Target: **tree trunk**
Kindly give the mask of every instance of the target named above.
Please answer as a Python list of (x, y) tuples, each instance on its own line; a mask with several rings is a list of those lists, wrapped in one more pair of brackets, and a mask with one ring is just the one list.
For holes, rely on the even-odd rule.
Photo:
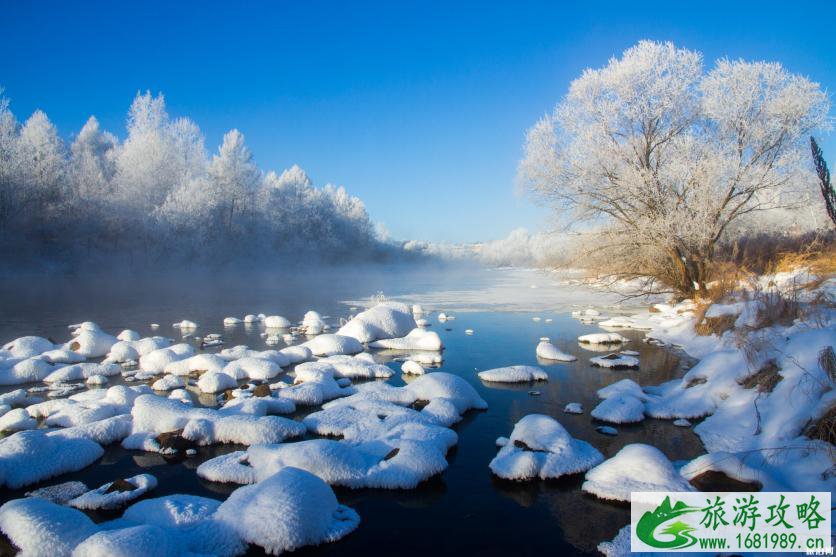
[(706, 267), (706, 263), (702, 258), (696, 257), (688, 253), (685, 249), (678, 247), (673, 247), (669, 249), (669, 255), (675, 271), (675, 282), (674, 287), (680, 292), (683, 297), (693, 297), (698, 296), (705, 292)]

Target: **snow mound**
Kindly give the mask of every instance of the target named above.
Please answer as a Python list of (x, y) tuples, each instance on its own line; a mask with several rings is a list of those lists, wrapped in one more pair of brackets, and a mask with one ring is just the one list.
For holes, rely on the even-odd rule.
[(38, 357), (33, 357), (21, 360), (13, 358), (7, 361), (0, 361), (0, 385), (13, 385), (40, 381), (57, 369), (55, 365), (45, 360)]
[(515, 426), (510, 437), (489, 465), (494, 474), (504, 479), (523, 480), (538, 477), (542, 479), (557, 478), (565, 475), (584, 472), (603, 461), (603, 455), (591, 445), (585, 441), (574, 439), (559, 422), (548, 416), (537, 414), (531, 414), (521, 419)]
[(568, 404), (563, 408), (564, 413), (575, 414), (583, 414), (583, 407), (581, 403), (577, 402), (573, 402)]
[(257, 484), (239, 488), (219, 507), (215, 514), (216, 519), (230, 526), (245, 541), (262, 547), (267, 553), (278, 554), (305, 546), (336, 541), (354, 530), (359, 524), (360, 519), (356, 512), (349, 508), (339, 504), (331, 488), (317, 476), (289, 466)]
[(404, 337), (400, 338), (383, 339), (370, 342), (369, 346), (373, 348), (380, 348), (404, 350), (415, 350), (438, 351), (443, 350), (443, 344), (438, 334), (432, 331), (427, 331), (420, 328), (415, 328)]
[(628, 394), (617, 394), (606, 398), (591, 411), (591, 416), (595, 419), (611, 423), (621, 424), (628, 423), (636, 423), (644, 420), (644, 404), (640, 399)]
[(167, 374), (182, 376), (188, 375), (194, 373), (201, 373), (209, 371), (217, 372), (223, 370), (228, 361), (215, 354), (201, 353), (187, 358), (169, 363), (165, 366), (164, 371)]
[(246, 451), (232, 453), (206, 461), (196, 470), (199, 476), (211, 481), (243, 483), (257, 483), (288, 467), (298, 468), (316, 475), (329, 484), (357, 488), (413, 489), (421, 482), (446, 469), (446, 447), (433, 442), (401, 439), (385, 442), (380, 441), (355, 444), (325, 439), (305, 441), (275, 445), (259, 445), (251, 447)]
[(296, 366), (295, 373), (297, 378), (304, 377), (305, 371), (315, 369), (332, 372), (335, 378), (359, 378), (363, 379), (386, 378), (393, 376), (394, 372), (387, 366), (368, 360), (362, 353), (355, 356), (338, 355), (321, 359), (315, 362), (302, 363)]
[(70, 506), (80, 509), (115, 509), (143, 495), (157, 486), (157, 479), (151, 474), (141, 474), (126, 479), (125, 482), (134, 487), (131, 489), (110, 491), (114, 482), (109, 482), (96, 489), (87, 492), (69, 501)]
[(418, 363), (412, 360), (407, 360), (401, 365), (401, 370), (404, 374), (411, 375), (425, 375), (425, 369)]
[(155, 373), (163, 373), (167, 365), (179, 360), (183, 360), (195, 354), (195, 350), (192, 345), (185, 343), (181, 343), (165, 348), (156, 349), (144, 355), (140, 356), (139, 363), (140, 369), (145, 372)]
[(116, 364), (82, 363), (78, 363), (62, 367), (51, 373), (42, 380), (47, 383), (63, 383), (71, 381), (85, 380), (96, 375), (101, 375), (107, 377), (117, 375), (121, 373), (121, 368)]
[(12, 488), (17, 488), (66, 473), (80, 470), (91, 464), (105, 452), (98, 443), (85, 437), (73, 437), (59, 435), (55, 432), (46, 433), (41, 429), (20, 432), (0, 440), (0, 484)]
[(264, 324), (266, 328), (277, 329), (285, 328), (289, 328), (293, 325), (289, 320), (284, 317), (276, 315), (267, 316), (264, 320)]
[(105, 356), (110, 352), (112, 346), (120, 341), (116, 337), (99, 330), (82, 330), (74, 339), (65, 344), (65, 348), (77, 353), (87, 358), (93, 358)]
[(536, 356), (541, 359), (567, 362), (576, 361), (577, 357), (559, 350), (556, 346), (547, 340), (541, 340), (536, 348)]
[(236, 414), (230, 414), (207, 408), (193, 408), (176, 400), (166, 399), (152, 395), (142, 395), (136, 399), (132, 410), (133, 422), (132, 435), (122, 443), (127, 448), (147, 448), (145, 442), (158, 434), (182, 430), (182, 437), (195, 442), (200, 445), (208, 445), (218, 443), (238, 443), (246, 445), (261, 443), (276, 443), (288, 438), (302, 435), (305, 431), (305, 426), (298, 422), (276, 416), (255, 416)]
[(213, 371), (209, 371), (202, 374), (198, 380), (197, 386), (201, 392), (213, 394), (238, 387), (235, 378), (223, 372)]
[(0, 361), (5, 358), (27, 359), (39, 355), (56, 348), (54, 344), (46, 338), (35, 336), (25, 336), (16, 339), (3, 345), (0, 355)]
[(363, 347), (360, 341), (351, 336), (339, 334), (322, 334), (300, 345), (310, 350), (314, 356), (329, 356), (349, 354), (355, 354), (363, 351)]
[(62, 506), (40, 498), (24, 498), (10, 501), (0, 507), (0, 529), (14, 545), (21, 549), (21, 555), (50, 557), (69, 556), (80, 542), (97, 532), (98, 528), (85, 514), (78, 510)]
[(621, 354), (616, 354), (612, 353), (605, 356), (591, 357), (589, 362), (594, 366), (615, 369), (639, 368), (639, 361), (637, 357)]
[(483, 371), (478, 373), (479, 378), (484, 381), (492, 382), (511, 383), (541, 381), (548, 381), (548, 374), (540, 368), (535, 366), (516, 365)]
[(382, 302), (372, 308), (358, 314), (337, 331), (337, 335), (352, 337), (363, 343), (384, 339), (390, 339), (404, 337), (416, 328), (416, 324), (409, 306), (394, 302)]
[(612, 332), (608, 333), (595, 333), (584, 335), (578, 337), (578, 342), (582, 344), (619, 344), (628, 342), (628, 339), (617, 333)]
[(663, 453), (656, 448), (646, 444), (631, 444), (622, 448), (616, 455), (589, 471), (582, 486), (582, 490), (607, 500), (630, 501), (631, 492), (642, 491), (694, 491), (693, 487), (681, 476)]

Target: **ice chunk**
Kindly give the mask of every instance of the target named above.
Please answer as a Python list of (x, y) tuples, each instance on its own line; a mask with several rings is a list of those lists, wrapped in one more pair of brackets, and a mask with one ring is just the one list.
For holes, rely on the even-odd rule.
[(548, 381), (548, 374), (540, 368), (535, 366), (516, 365), (483, 371), (478, 373), (479, 378), (483, 381), (509, 383), (540, 381)]
[(288, 467), (257, 484), (238, 488), (218, 509), (214, 517), (232, 528), (245, 541), (262, 547), (267, 553), (278, 554), (305, 546), (336, 541), (357, 528), (360, 519), (355, 511), (338, 503), (331, 488), (317, 476), (296, 468)]
[(603, 455), (587, 442), (573, 438), (560, 423), (548, 416), (537, 414), (531, 414), (521, 419), (515, 426), (509, 439), (489, 465), (494, 474), (505, 479), (523, 480), (538, 477), (542, 479), (557, 478), (565, 475), (584, 472), (603, 461)]
[(664, 454), (656, 448), (646, 444), (631, 444), (622, 448), (616, 455), (589, 471), (586, 475), (582, 489), (603, 499), (630, 501), (630, 492), (645, 491), (694, 491), (693, 487), (679, 474)]

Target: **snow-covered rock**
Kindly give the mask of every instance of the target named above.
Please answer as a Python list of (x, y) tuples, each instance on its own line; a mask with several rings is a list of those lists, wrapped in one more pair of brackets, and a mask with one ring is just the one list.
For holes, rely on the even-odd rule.
[(565, 405), (564, 410), (563, 408), (564, 413), (573, 414), (583, 414), (583, 407), (581, 403), (577, 402), (572, 402)]
[(608, 333), (595, 333), (583, 335), (578, 337), (578, 342), (582, 344), (619, 344), (628, 342), (628, 339), (617, 333), (612, 332)]
[(656, 448), (646, 444), (631, 444), (624, 447), (614, 456), (586, 473), (582, 489), (602, 499), (626, 501), (630, 501), (630, 493), (638, 491), (694, 491), (693, 487), (681, 476), (663, 453)]
[(606, 398), (591, 411), (591, 416), (596, 419), (607, 422), (620, 424), (641, 422), (644, 418), (644, 404), (640, 399), (628, 394), (612, 395)]
[(293, 325), (289, 320), (284, 317), (277, 315), (267, 316), (264, 320), (264, 324), (266, 328), (276, 329), (283, 328), (289, 328)]
[(557, 478), (565, 475), (584, 472), (603, 461), (603, 455), (587, 442), (573, 438), (560, 423), (548, 416), (537, 414), (531, 414), (521, 419), (515, 426), (510, 437), (489, 465), (494, 474), (505, 479), (523, 480), (538, 477), (542, 479)]
[(119, 341), (116, 337), (99, 330), (82, 330), (75, 338), (67, 343), (64, 347), (87, 358), (92, 358), (101, 357), (107, 355), (111, 349), (111, 347)]
[(400, 338), (383, 339), (370, 342), (369, 346), (373, 348), (382, 348), (402, 350), (415, 350), (438, 351), (443, 350), (443, 344), (438, 334), (432, 331), (427, 331), (420, 328), (415, 328), (404, 337)]
[(179, 388), (185, 387), (185, 383), (182, 377), (169, 374), (156, 381), (152, 385), (152, 389), (156, 391), (167, 391)]
[(393, 302), (382, 302), (372, 308), (358, 314), (337, 331), (338, 335), (353, 337), (362, 343), (366, 343), (382, 339), (388, 339), (404, 337), (417, 327), (409, 307), (404, 304)]
[(536, 356), (541, 359), (567, 362), (576, 361), (577, 357), (559, 350), (554, 344), (547, 340), (541, 340), (536, 348)]
[(81, 511), (53, 503), (44, 499), (34, 497), (11, 500), (0, 507), (0, 529), (16, 547), (21, 548), (21, 555), (37, 557), (44, 556), (69, 557), (78, 544), (98, 531), (98, 527)]
[(411, 375), (425, 375), (425, 369), (418, 363), (412, 360), (407, 360), (401, 365), (401, 370), (404, 374)]
[(313, 355), (320, 356), (349, 355), (358, 353), (363, 351), (363, 345), (355, 337), (339, 334), (324, 334), (317, 336), (301, 345), (309, 349)]
[(95, 489), (82, 494), (68, 502), (70, 506), (80, 509), (113, 509), (118, 508), (143, 495), (157, 486), (157, 479), (151, 474), (140, 474), (126, 479), (126, 483), (131, 485), (133, 489), (121, 490), (110, 490), (114, 482), (109, 482)]
[(590, 358), (590, 363), (595, 366), (613, 369), (622, 369), (635, 368), (639, 367), (639, 361), (637, 357), (621, 354), (612, 353), (605, 356), (594, 357)]
[(85, 380), (96, 375), (108, 377), (120, 374), (122, 370), (117, 364), (79, 363), (65, 366), (60, 368), (46, 376), (43, 381), (47, 383), (65, 383), (71, 381)]
[(317, 476), (296, 468), (288, 467), (257, 484), (242, 487), (233, 492), (215, 513), (216, 519), (232, 528), (245, 542), (261, 546), (267, 553), (278, 554), (305, 546), (336, 541), (351, 532), (358, 526), (360, 519), (356, 512), (349, 508), (339, 504), (331, 488)]
[(479, 378), (484, 381), (493, 382), (510, 383), (540, 381), (548, 381), (548, 374), (540, 368), (535, 366), (516, 365), (483, 371), (478, 373)]

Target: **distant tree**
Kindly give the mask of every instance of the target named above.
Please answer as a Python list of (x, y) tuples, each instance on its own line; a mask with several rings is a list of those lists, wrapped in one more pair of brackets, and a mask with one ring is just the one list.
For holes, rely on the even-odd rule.
[(589, 261), (596, 261), (615, 277), (650, 277), (653, 285), (661, 283), (685, 296), (697, 295), (705, 286), (716, 247), (739, 219), (759, 211), (790, 206), (800, 198), (791, 191), (809, 185), (802, 154), (805, 134), (823, 124), (829, 108), (828, 98), (816, 83), (788, 72), (776, 63), (719, 60), (711, 71), (704, 73), (701, 54), (666, 43), (642, 41), (600, 70), (587, 70), (571, 84), (567, 96), (528, 132), (520, 174), (521, 182), (536, 196), (555, 207), (570, 226), (583, 224), (597, 232), (587, 236)]
[(252, 156), (244, 141), (244, 136), (238, 130), (234, 129), (225, 134), (217, 155), (213, 156), (209, 169), (209, 174), (219, 202), (220, 212), (220, 222), (228, 235), (232, 235), (235, 227), (236, 219), (243, 225), (245, 219), (252, 217), (253, 203), (260, 177), (260, 173), (252, 160)]
[(24, 124), (19, 133), (17, 153), (20, 162), (22, 197), (19, 201), (19, 216), (33, 232), (38, 231), (43, 234), (47, 226), (55, 224), (56, 212), (60, 209), (64, 193), (62, 189), (64, 183), (65, 159), (64, 146), (55, 127), (44, 112), (36, 110)]
[(826, 205), (827, 212), (834, 224), (836, 224), (836, 191), (833, 189), (830, 178), (830, 173), (823, 155), (822, 151), (813, 137), (810, 138), (812, 153), (817, 174), (820, 184), (821, 191)]

